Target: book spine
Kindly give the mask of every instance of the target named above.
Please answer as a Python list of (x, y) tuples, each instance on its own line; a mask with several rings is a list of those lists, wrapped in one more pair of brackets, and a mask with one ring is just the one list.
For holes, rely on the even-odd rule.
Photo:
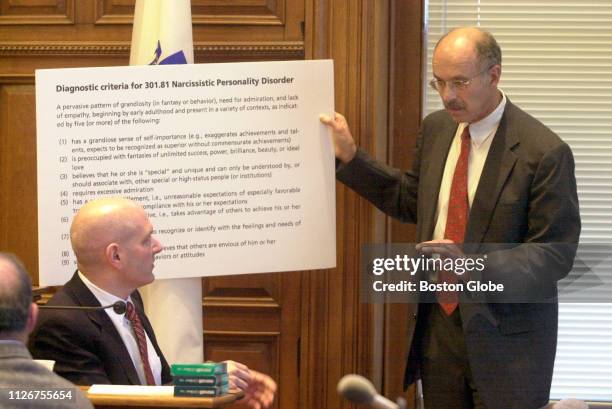
[(220, 396), (228, 392), (228, 388), (227, 385), (212, 387), (204, 386), (174, 386), (174, 396), (186, 396), (213, 397)]
[(207, 376), (174, 376), (173, 381), (174, 385), (181, 386), (188, 386), (193, 385), (198, 386), (215, 386), (224, 385), (228, 383), (228, 374), (217, 374), (219, 375)]
[(171, 367), (171, 371), (172, 375), (179, 376), (192, 376), (215, 375), (225, 373), (227, 372), (227, 367), (226, 363), (204, 363), (202, 364), (196, 364), (192, 365), (186, 364), (173, 364)]

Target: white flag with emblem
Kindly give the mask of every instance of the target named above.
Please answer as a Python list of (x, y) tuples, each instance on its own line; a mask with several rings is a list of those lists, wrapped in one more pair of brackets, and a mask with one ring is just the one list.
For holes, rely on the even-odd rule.
[[(145, 303), (145, 308), (153, 326), (162, 351), (169, 363), (201, 362), (203, 358), (202, 315), (202, 305), (201, 278), (158, 280), (141, 290)], [(192, 32), (191, 9), (190, 0), (136, 0), (130, 58), (130, 65), (186, 64), (194, 62)]]
[(135, 8), (134, 24), (132, 36), (130, 59), (130, 65), (181, 64), (194, 63), (192, 32), (190, 0), (137, 0)]

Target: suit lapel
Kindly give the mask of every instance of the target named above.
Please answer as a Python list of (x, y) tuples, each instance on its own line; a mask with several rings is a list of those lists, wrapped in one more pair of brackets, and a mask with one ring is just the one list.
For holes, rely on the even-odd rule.
[[(104, 310), (88, 311), (86, 313), (89, 319), (93, 322), (100, 328), (101, 334), (102, 342), (111, 342), (113, 345), (112, 350), (114, 350), (115, 354), (123, 369), (127, 380), (131, 384), (140, 385), (141, 383), (134, 367), (133, 362), (115, 326)], [(85, 306), (100, 306), (99, 302), (78, 276), (76, 272), (72, 279), (65, 286), (67, 291), (71, 292), (73, 296), (77, 301), (78, 305)]]
[(518, 158), (512, 150), (519, 142), (513, 128), (508, 125), (513, 122), (507, 118), (512, 115), (513, 105), (508, 101), (498, 128), (491, 145), (478, 185), (470, 213), (465, 239), (465, 243), (481, 243), (489, 227), (492, 215), (502, 190)]
[(438, 134), (433, 135), (433, 145), (431, 154), (427, 159), (428, 162), (424, 174), (420, 176), (420, 181), (426, 181), (422, 190), (423, 200), (420, 202), (425, 204), (418, 209), (422, 212), (422, 227), (417, 240), (419, 242), (431, 240), (435, 225), (435, 216), (437, 207), (439, 192), (448, 153), (457, 129), (457, 124), (449, 121), (449, 125)]

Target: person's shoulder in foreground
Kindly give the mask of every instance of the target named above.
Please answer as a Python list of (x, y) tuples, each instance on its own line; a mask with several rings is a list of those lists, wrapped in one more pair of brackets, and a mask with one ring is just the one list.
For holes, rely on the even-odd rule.
[(13, 255), (0, 252), (0, 281), (3, 285), (0, 289), (0, 408), (55, 408), (59, 409), (80, 408), (94, 408), (83, 393), (74, 385), (33, 360), (25, 345), (29, 334), (36, 323), (38, 308), (32, 301), (31, 281), (27, 272), (21, 262)]

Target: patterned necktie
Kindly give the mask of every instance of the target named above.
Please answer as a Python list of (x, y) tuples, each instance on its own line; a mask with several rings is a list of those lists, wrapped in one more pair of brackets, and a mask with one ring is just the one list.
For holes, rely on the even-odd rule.
[(149, 361), (148, 355), (146, 335), (142, 323), (131, 302), (127, 302), (126, 309), (126, 317), (131, 322), (134, 333), (135, 334), (145, 374), (147, 385), (156, 385)]
[[(470, 149), (470, 138), (469, 127), (466, 126), (461, 135), (461, 150), (456, 165), (452, 181), (448, 206), (448, 211), (446, 224), (444, 238), (460, 244), (463, 243), (469, 215), (469, 206), (467, 190), (468, 168), (468, 161)], [(458, 306), (458, 296), (456, 292), (445, 292), (441, 291), (436, 293), (438, 301), (447, 315), (451, 315)], [(454, 284), (458, 282), (458, 277), (454, 272), (442, 270), (441, 277), (443, 282)]]

